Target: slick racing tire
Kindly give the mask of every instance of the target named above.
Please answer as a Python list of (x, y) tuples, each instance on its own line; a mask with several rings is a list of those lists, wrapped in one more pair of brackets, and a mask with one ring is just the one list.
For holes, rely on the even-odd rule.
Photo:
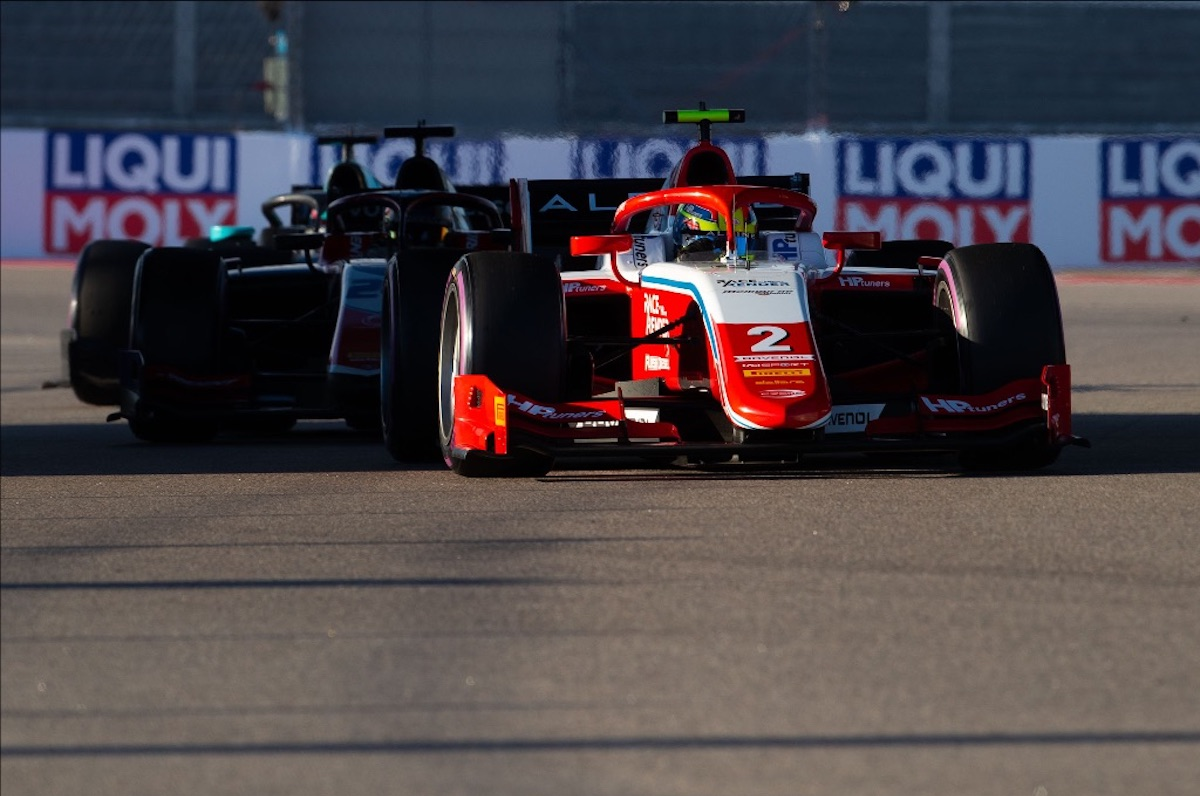
[(511, 252), (477, 252), (462, 257), (451, 271), (443, 299), (438, 364), (438, 426), (443, 459), (459, 475), (490, 477), (525, 477), (545, 475), (554, 463), (550, 457), (527, 449), (510, 447), (509, 455), (499, 456), (477, 451), (455, 452), (453, 381), (457, 374), (485, 375), (501, 389), (552, 402), (561, 401), (565, 395), (567, 366), (564, 301), (560, 277), (552, 262), (535, 255)]
[(391, 261), (384, 281), (380, 334), (380, 424), (386, 449), (395, 460), (401, 462), (420, 462), (437, 461), (441, 454), (438, 432), (438, 356), (440, 333), (441, 302), (452, 262), (432, 260), (422, 255), (401, 253)]
[[(1044, 365), (1065, 363), (1065, 345), (1059, 300), (1053, 273), (1041, 249), (1027, 243), (996, 243), (965, 246), (949, 251), (935, 281), (935, 306), (950, 318), (956, 329), (959, 388), (964, 395), (991, 392), (1016, 379), (1040, 378)], [(1060, 451), (1047, 434), (1013, 447), (964, 450), (959, 459), (966, 469), (1035, 469), (1055, 462)]]
[[(140, 352), (145, 366), (163, 365), (198, 374), (213, 373), (220, 369), (221, 342), (224, 331), (225, 264), (217, 253), (203, 249), (181, 247), (148, 249), (138, 260), (132, 312), (131, 348)], [(166, 406), (153, 406), (147, 409), (140, 406), (129, 420), (131, 430), (137, 438), (152, 442), (204, 442), (215, 436), (220, 427), (216, 419), (189, 417)]]
[(120, 401), (119, 370), (119, 352), (128, 346), (135, 270), (138, 259), (149, 246), (141, 241), (127, 240), (99, 240), (91, 243), (81, 252), (73, 276), (70, 320), (71, 338), (67, 348), (68, 379), (75, 394), (82, 402), (98, 405), (117, 405)]

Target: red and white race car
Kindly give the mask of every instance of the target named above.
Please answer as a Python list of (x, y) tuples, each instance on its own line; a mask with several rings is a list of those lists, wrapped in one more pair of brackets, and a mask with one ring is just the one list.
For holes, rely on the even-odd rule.
[[(664, 120), (699, 123), (702, 138), (655, 191), (623, 180), (513, 182), (512, 225), (521, 251), (470, 253), (460, 259), (449, 276), (442, 307), (438, 384), (440, 442), (445, 460), (455, 472), (469, 476), (541, 475), (568, 458), (639, 457), (652, 462), (794, 461), (808, 454), (831, 452), (946, 452), (969, 468), (1030, 469), (1051, 464), (1068, 443), (1087, 444), (1071, 433), (1070, 377), (1054, 275), (1041, 250), (1025, 242), (954, 246), (938, 240), (882, 241), (878, 231), (813, 231), (818, 208), (802, 190), (805, 177), (740, 178), (708, 134), (713, 122), (744, 120), (744, 111), (669, 111)], [(605, 194), (624, 199), (606, 206)]]

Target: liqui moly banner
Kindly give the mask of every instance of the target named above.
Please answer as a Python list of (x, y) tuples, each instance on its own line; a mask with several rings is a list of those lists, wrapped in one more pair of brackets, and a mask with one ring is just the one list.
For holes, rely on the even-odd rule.
[(1109, 139), (1100, 141), (1101, 188), (1100, 217), (1102, 260), (1107, 263), (1200, 263), (1200, 139), (1177, 138), (1173, 139)]
[[(499, 140), (483, 141), (449, 140), (435, 138), (424, 142), (424, 153), (439, 164), (453, 185), (501, 185), (508, 182), (503, 170), (505, 164), (503, 143)], [(402, 162), (415, 154), (416, 144), (409, 138), (382, 139), (377, 144), (354, 144), (350, 156), (381, 186), (392, 186)], [(309, 183), (322, 186), (333, 166), (343, 157), (341, 144), (316, 145), (314, 137), (309, 160)]]
[(208, 236), (211, 226), (237, 223), (236, 189), (237, 155), (234, 136), (115, 132), (47, 131), (43, 233), (46, 254), (76, 254), (93, 239), (138, 239), (154, 245), (179, 245), (188, 238)]
[[(569, 158), (570, 178), (666, 178), (674, 166), (696, 142), (696, 137), (673, 137), (669, 138), (579, 138), (572, 143)], [(767, 145), (764, 138), (713, 139), (713, 143), (725, 150), (729, 157), (735, 174), (762, 175), (767, 173)]]
[(992, 242), (1029, 241), (1031, 208), (1029, 144), (1025, 139), (892, 139), (850, 138), (837, 141), (838, 201), (835, 220), (839, 229), (879, 229), (887, 239), (938, 238), (959, 245)]
[[(1029, 241), (1041, 247), (1055, 268), (1134, 264), (1167, 267), (1200, 265), (1200, 140), (1195, 134), (1138, 136), (944, 137), (908, 138), (779, 135), (720, 139), (738, 174), (812, 173), (811, 193), (820, 208), (817, 229), (879, 229), (887, 239), (940, 238), (957, 245), (996, 241)], [(337, 147), (317, 146), (314, 137), (298, 133), (242, 132), (224, 136), (125, 131), (78, 131), (0, 128), (0, 199), (0, 256), (68, 258), (92, 240), (132, 238), (163, 246), (207, 235), (213, 224), (263, 226), (262, 201), (297, 184), (322, 182), (338, 156)], [(510, 177), (537, 179), (636, 177), (662, 179), (693, 142), (694, 137), (506, 136), (492, 140), (432, 139), (425, 146), (457, 185), (505, 184)], [(392, 184), (400, 162), (415, 150), (411, 139), (393, 139), (355, 148), (354, 156), (383, 186)]]

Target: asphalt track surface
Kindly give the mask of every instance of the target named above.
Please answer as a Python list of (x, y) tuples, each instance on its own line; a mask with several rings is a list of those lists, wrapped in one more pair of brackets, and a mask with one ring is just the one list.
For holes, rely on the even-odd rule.
[(272, 440), (227, 439), (201, 447), (146, 445), (65, 389), (42, 387), (60, 377), (57, 333), (65, 318), (70, 269), (4, 267), (2, 278), (0, 788), (5, 796), (216, 794), (781, 794), (838, 794), (1167, 796), (1200, 790), (1200, 272), (1150, 278), (1111, 274), (1060, 275), (1069, 357), (1074, 367), (1076, 427), (1095, 447), (1068, 449), (1055, 466), (1033, 475), (970, 476), (932, 463), (829, 461), (789, 469), (563, 470), (537, 480), (462, 480), (439, 468), (396, 467), (376, 440), (321, 422)]

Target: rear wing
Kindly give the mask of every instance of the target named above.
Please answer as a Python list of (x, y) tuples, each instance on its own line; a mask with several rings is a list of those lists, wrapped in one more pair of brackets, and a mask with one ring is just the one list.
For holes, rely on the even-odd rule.
[[(610, 233), (616, 208), (628, 198), (664, 188), (662, 178), (605, 178), (607, 179), (545, 180), (512, 179), (507, 190), (510, 195), (504, 204), (485, 192), (497, 186), (474, 186), (459, 189), (470, 192), (477, 190), (507, 211), (515, 244), (519, 250), (543, 255), (555, 261), (561, 270), (586, 270), (594, 267), (595, 257), (573, 257), (570, 253), (570, 239), (576, 235), (600, 235)], [(797, 173), (792, 175), (739, 177), (740, 184), (782, 188), (808, 193), (809, 174)], [(780, 206), (776, 214), (769, 208), (756, 208), (760, 229), (792, 231), (795, 227), (794, 210)]]
[(578, 270), (594, 267), (595, 257), (571, 257), (570, 240), (573, 235), (604, 234), (610, 231), (616, 208), (629, 197), (662, 188), (662, 180), (658, 178), (633, 178), (530, 180), (521, 178), (510, 180), (510, 211), (514, 242), (519, 250), (543, 255), (555, 261), (560, 270)]

